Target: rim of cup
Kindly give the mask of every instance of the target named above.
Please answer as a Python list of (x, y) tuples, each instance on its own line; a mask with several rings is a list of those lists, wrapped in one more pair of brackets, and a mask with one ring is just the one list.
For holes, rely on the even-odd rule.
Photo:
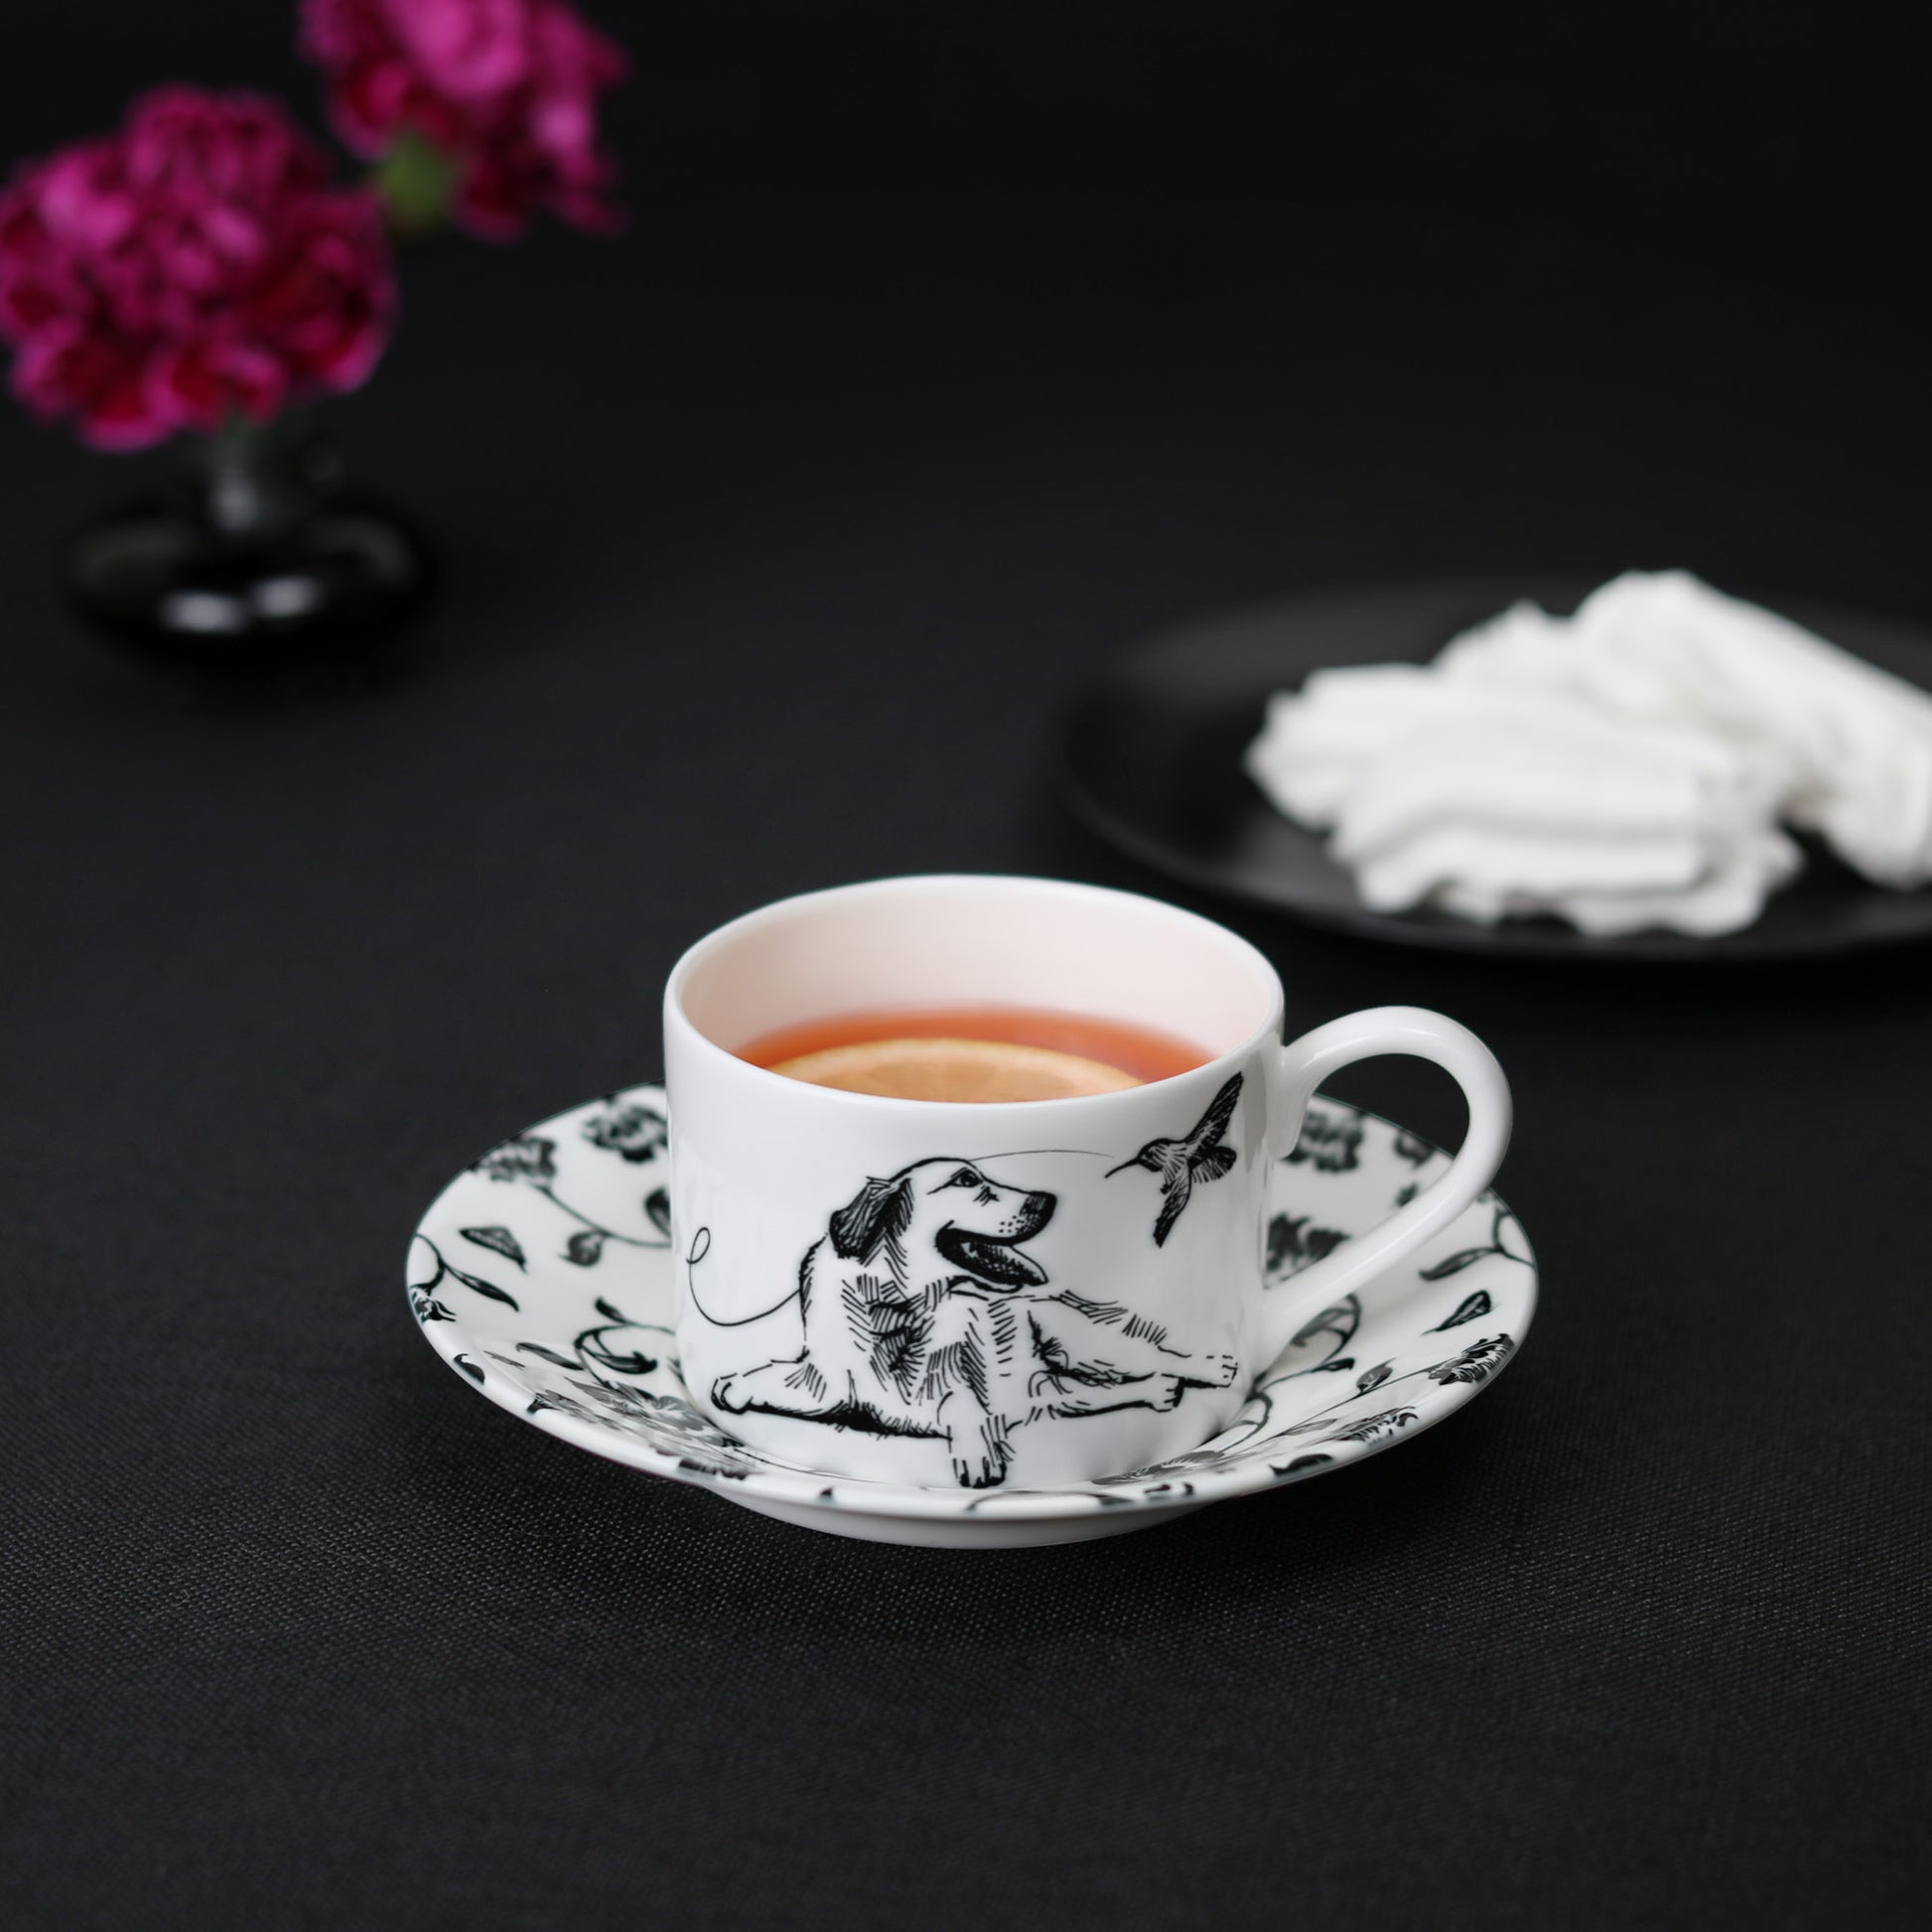
[[(1210, 1056), (1181, 1073), (1112, 1092), (1013, 1102), (951, 1102), (858, 1093), (830, 1087), (813, 1087), (828, 1104), (928, 1114), (944, 1108), (969, 1108), (978, 1115), (1006, 1109), (1113, 1107), (1172, 1079), (1191, 1078), (1240, 1060), (1271, 1036), (1283, 1037), (1285, 997), (1280, 974), (1259, 948), (1218, 922), (1152, 897), (1108, 887), (1024, 875), (948, 873), (903, 875), (837, 886), (790, 896), (738, 915), (694, 942), (673, 965), (665, 987), (663, 1009), (666, 1035), (678, 1031), (705, 1058), (728, 1063), (737, 1073), (796, 1090), (797, 1082), (746, 1059), (717, 1033), (736, 1033), (740, 1045), (781, 1026), (897, 1005), (1040, 1008), (1147, 1026), (1185, 1040)], [(1142, 1013), (1116, 1011), (1101, 995), (1040, 992), (996, 998), (963, 985), (942, 994), (909, 993), (897, 1000), (852, 999), (843, 1009), (822, 1000), (766, 1025), (725, 1029), (717, 1016), (691, 1012), (692, 997), (729, 999), (704, 983), (731, 953), (779, 929), (886, 900), (941, 899), (1080, 904), (1120, 921), (1161, 926), (1221, 958), (1244, 981), (1255, 1012), (1236, 1036), (1223, 1025), (1210, 1041), (1175, 1000), (1156, 1018), (1144, 1011), (1154, 1001), (1151, 983), (1141, 985)], [(1223, 980), (1219, 997), (1232, 1001), (1232, 980)]]

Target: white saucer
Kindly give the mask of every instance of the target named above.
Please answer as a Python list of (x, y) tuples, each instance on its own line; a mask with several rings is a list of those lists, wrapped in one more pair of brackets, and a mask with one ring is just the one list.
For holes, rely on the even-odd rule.
[[(1229, 1428), (1199, 1449), (1114, 1479), (1045, 1491), (931, 1489), (826, 1476), (775, 1461), (728, 1437), (692, 1408), (679, 1376), (673, 1332), (675, 1279), (668, 1229), (662, 1088), (638, 1087), (572, 1109), (500, 1145), (449, 1184), (425, 1214), (408, 1251), (410, 1304), (435, 1350), (484, 1397), (564, 1441), (654, 1474), (701, 1486), (764, 1515), (846, 1536), (912, 1545), (1000, 1548), (1084, 1540), (1151, 1526), (1212, 1503), (1322, 1474), (1413, 1437), (1465, 1403), (1504, 1366), (1526, 1333), (1537, 1301), (1537, 1267), (1518, 1219), (1490, 1192), (1416, 1257), (1308, 1319)], [(1448, 1158), (1419, 1138), (1372, 1115), (1317, 1097), (1296, 1152), (1276, 1169), (1269, 1256), (1270, 1288), (1292, 1296), (1295, 1272), (1389, 1213)]]

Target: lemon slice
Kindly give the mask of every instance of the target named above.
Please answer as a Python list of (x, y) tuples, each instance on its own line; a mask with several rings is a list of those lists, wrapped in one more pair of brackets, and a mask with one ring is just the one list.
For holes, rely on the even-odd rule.
[(1143, 1082), (1112, 1065), (1062, 1052), (1010, 1042), (948, 1037), (897, 1037), (847, 1044), (775, 1062), (770, 1070), (807, 1083), (878, 1096), (956, 1103), (1004, 1103), (1076, 1097), (1136, 1087)]

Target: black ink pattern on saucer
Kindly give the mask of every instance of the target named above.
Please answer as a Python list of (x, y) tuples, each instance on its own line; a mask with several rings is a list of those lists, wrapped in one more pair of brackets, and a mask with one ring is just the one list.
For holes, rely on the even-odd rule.
[(419, 1320), (452, 1319), (447, 1310), (434, 1300), (433, 1291), (446, 1279), (454, 1281), (487, 1299), (502, 1304), (515, 1311), (520, 1307), (514, 1297), (488, 1281), (458, 1268), (447, 1260), (436, 1243), (419, 1232), (416, 1237), (435, 1259), (436, 1271), (428, 1280), (409, 1284), (409, 1290)]
[(601, 1111), (590, 1116), (583, 1125), (583, 1137), (594, 1146), (619, 1155), (627, 1162), (640, 1164), (658, 1157), (666, 1149), (668, 1136), (666, 1120), (660, 1112), (637, 1103), (623, 1101), (614, 1096)]
[(1269, 1222), (1265, 1263), (1265, 1278), (1271, 1283), (1292, 1277), (1337, 1249), (1348, 1237), (1342, 1230), (1310, 1225), (1311, 1215), (1292, 1216), (1277, 1213)]
[(1520, 1224), (1510, 1210), (1491, 1194), (1482, 1198), (1493, 1207), (1491, 1238), (1487, 1244), (1460, 1250), (1420, 1271), (1421, 1279), (1432, 1283), (1451, 1277), (1476, 1262), (1495, 1255), (1528, 1267), (1527, 1256), (1515, 1253), (1506, 1239), (1513, 1227), (1520, 1236)]
[(1449, 1316), (1425, 1332), (1430, 1333), (1443, 1332), (1493, 1311), (1493, 1301), (1487, 1292), (1478, 1290), (1465, 1297)]
[(1287, 1158), (1291, 1164), (1311, 1163), (1315, 1169), (1328, 1173), (1355, 1170), (1364, 1131), (1362, 1112), (1313, 1099), (1307, 1108), (1296, 1147)]
[(1515, 1342), (1506, 1333), (1474, 1342), (1455, 1358), (1429, 1371), (1431, 1379), (1441, 1384), (1463, 1383), (1478, 1385), (1500, 1370), (1514, 1350)]
[(464, 1238), (477, 1245), (486, 1248), (511, 1261), (521, 1270), (527, 1273), (527, 1256), (511, 1230), (501, 1225), (467, 1227), (460, 1230)]
[[(668, 1236), (659, 1241), (627, 1235), (600, 1223), (557, 1195), (556, 1142), (539, 1135), (526, 1134), (501, 1144), (476, 1163), (474, 1171), (495, 1181), (527, 1184), (580, 1226), (567, 1240), (563, 1256), (578, 1267), (593, 1267), (602, 1257), (607, 1241), (638, 1248), (667, 1246)], [(611, 1131), (612, 1140), (621, 1141), (644, 1130), (627, 1125)], [(626, 1118), (632, 1113), (663, 1121), (643, 1108), (620, 1110)], [(507, 1228), (487, 1231), (508, 1236)], [(585, 1138), (597, 1141), (588, 1126)], [(631, 1158), (625, 1146), (617, 1149)]]
[[(632, 1165), (587, 1130), (625, 1104), (662, 1117), (662, 1092), (647, 1088), (598, 1100), (505, 1143), (451, 1185), (412, 1246), (406, 1282), (413, 1316), (467, 1386), (580, 1445), (601, 1444), (621, 1461), (738, 1496), (840, 1512), (865, 1509), (877, 1483), (839, 1482), (740, 1443), (691, 1404), (677, 1356), (672, 1308), (685, 1289), (711, 1299), (702, 1279), (713, 1231), (679, 1227), (677, 1255), (668, 1253), (665, 1155)], [(1325, 1307), (1299, 1311), (1296, 1336), (1221, 1434), (1196, 1448), (1127, 1475), (1042, 1490), (948, 1485), (918, 1492), (908, 1514), (995, 1525), (1007, 1517), (1103, 1511), (1123, 1522), (1178, 1504), (1291, 1485), (1410, 1439), (1498, 1377), (1535, 1306), (1536, 1266), (1520, 1226), (1491, 1191), (1438, 1244), (1433, 1285), (1414, 1262)], [(1294, 1275), (1365, 1228), (1447, 1159), (1390, 1124), (1318, 1098), (1310, 1110), (1323, 1125), (1297, 1163), (1272, 1168), (1267, 1292), (1294, 1294)], [(1117, 1345), (1127, 1331), (1159, 1348), (1173, 1342), (1099, 1295), (1070, 1295), (1043, 1241), (1049, 1285), (1004, 1289), (978, 1277), (951, 1292), (1028, 1314), (1040, 1302), (1048, 1318), (1087, 1316), (1105, 1328), (1095, 1347)], [(1167, 1396), (1158, 1378), (1091, 1387), (1070, 1372), (1086, 1359), (1069, 1349), (1062, 1369), (1045, 1350), (1029, 1368), (1042, 1400), (1097, 1400), (1145, 1410)], [(597, 1264), (570, 1261), (566, 1239), (609, 1222), (636, 1230), (628, 1246), (601, 1240)], [(1165, 1356), (1163, 1369), (1201, 1387), (1208, 1363)], [(987, 1158), (995, 1175), (1010, 1178), (1025, 1151)], [(837, 1272), (878, 1275), (880, 1265), (855, 1258)], [(449, 1258), (487, 1251), (491, 1263), (459, 1268)], [(1036, 1331), (1023, 1319), (1012, 1340), (1032, 1348)], [(1446, 1339), (1479, 1323), (1479, 1338), (1465, 1346)]]

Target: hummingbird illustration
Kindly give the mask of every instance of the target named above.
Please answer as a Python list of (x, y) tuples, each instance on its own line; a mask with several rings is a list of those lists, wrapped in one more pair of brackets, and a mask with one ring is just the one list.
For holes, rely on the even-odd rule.
[(1157, 1246), (1163, 1246), (1189, 1201), (1195, 1182), (1204, 1184), (1225, 1175), (1235, 1164), (1237, 1154), (1222, 1139), (1242, 1088), (1244, 1075), (1237, 1073), (1221, 1088), (1193, 1128), (1181, 1139), (1160, 1138), (1146, 1144), (1135, 1157), (1109, 1171), (1107, 1178), (1130, 1168), (1141, 1168), (1161, 1176), (1163, 1201), (1153, 1232)]

